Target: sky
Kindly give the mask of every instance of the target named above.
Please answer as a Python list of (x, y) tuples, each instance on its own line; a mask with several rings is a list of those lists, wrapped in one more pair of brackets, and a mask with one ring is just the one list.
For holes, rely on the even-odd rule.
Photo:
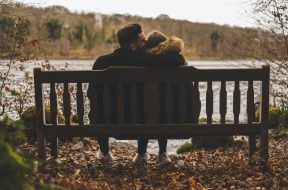
[(252, 27), (253, 23), (252, 19), (248, 16), (247, 12), (251, 11), (251, 1), (247, 0), (175, 0), (37, 0), (16, 0), (16, 1), (31, 5), (43, 7), (53, 5), (61, 5), (67, 8), (71, 11), (84, 12), (92, 12), (108, 14), (114, 14), (114, 13), (135, 15), (147, 17), (156, 17), (161, 14), (167, 14), (170, 18), (188, 20), (192, 22), (217, 23), (222, 25), (225, 24), (233, 26)]

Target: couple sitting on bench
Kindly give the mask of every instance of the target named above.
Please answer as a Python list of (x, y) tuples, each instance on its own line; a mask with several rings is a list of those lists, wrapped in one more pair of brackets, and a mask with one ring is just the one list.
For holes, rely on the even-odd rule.
[[(117, 32), (118, 41), (120, 45), (120, 48), (116, 49), (113, 53), (98, 57), (93, 66), (93, 70), (100, 70), (105, 69), (111, 66), (134, 66), (164, 68), (176, 67), (186, 65), (185, 60), (181, 53), (182, 53), (184, 46), (183, 40), (175, 37), (167, 37), (162, 33), (158, 31), (154, 31), (148, 34), (146, 38), (139, 24), (129, 24)], [(112, 161), (116, 159), (109, 151), (109, 141), (108, 137), (97, 138), (101, 149), (97, 151), (97, 158), (101, 160)], [(142, 139), (138, 139), (138, 152), (133, 159), (134, 164), (145, 163), (150, 158), (146, 151), (148, 143), (148, 139), (140, 138)], [(166, 137), (158, 139), (159, 149), (159, 154), (156, 160), (156, 165), (160, 165), (170, 163), (171, 161), (166, 152), (167, 141)], [(95, 114), (90, 111), (89, 116), (91, 124), (101, 123), (105, 123), (105, 119), (100, 117), (94, 117), (91, 115)], [(91, 90), (91, 84), (88, 90), (88, 97), (90, 100), (95, 97)], [(140, 116), (138, 119), (138, 123), (145, 123), (144, 116)], [(144, 100), (141, 100), (138, 104), (143, 111), (144, 108)], [(129, 118), (124, 118), (125, 122), (129, 124)], [(165, 123), (165, 119), (160, 119), (159, 123)], [(115, 93), (114, 96), (118, 96)]]

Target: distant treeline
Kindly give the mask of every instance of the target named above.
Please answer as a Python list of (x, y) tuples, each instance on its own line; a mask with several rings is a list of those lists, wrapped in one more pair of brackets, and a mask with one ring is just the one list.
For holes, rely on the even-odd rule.
[(52, 58), (74, 58), (80, 59), (82, 58), (93, 59), (100, 55), (108, 53), (118, 47), (117, 38), (117, 30), (127, 24), (136, 22), (141, 24), (145, 33), (146, 34), (153, 30), (159, 30), (169, 36), (177, 36), (183, 38), (185, 42), (185, 47), (184, 56), (188, 59), (248, 59), (252, 49), (245, 47), (252, 47), (252, 43), (260, 34), (256, 29), (248, 28), (234, 27), (226, 25), (195, 23), (185, 20), (177, 20), (171, 19), (166, 15), (161, 15), (156, 18), (146, 18), (138, 16), (124, 15), (117, 14), (113, 15), (109, 15), (94, 13), (73, 13), (61, 6), (57, 6), (42, 8), (29, 7), (25, 6), (15, 12), (11, 18), (0, 14), (0, 37), (3, 44), (0, 48), (1, 59), (9, 55), (4, 45), (9, 43), (9, 32), (13, 29), (16, 16), (25, 16), (30, 20), (29, 31), (29, 35), (37, 36), (42, 46), (37, 50), (28, 47), (25, 51), (35, 54), (39, 57)]

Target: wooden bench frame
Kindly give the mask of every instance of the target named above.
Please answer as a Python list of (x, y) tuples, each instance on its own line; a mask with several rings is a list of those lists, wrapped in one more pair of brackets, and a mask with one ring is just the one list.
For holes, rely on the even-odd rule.
[[(260, 68), (236, 69), (197, 69), (193, 67), (183, 67), (172, 69), (163, 69), (132, 67), (111, 67), (105, 70), (97, 71), (43, 71), (39, 68), (34, 68), (35, 96), (38, 149), (38, 156), (45, 160), (46, 152), (46, 137), (51, 137), (51, 154), (57, 158), (58, 152), (58, 137), (78, 137), (89, 136), (94, 137), (107, 136), (125, 139), (135, 139), (139, 137), (147, 137), (151, 139), (161, 137), (174, 138), (189, 138), (193, 136), (206, 135), (247, 135), (249, 140), (249, 155), (250, 157), (255, 153), (256, 145), (255, 135), (260, 135), (261, 139), (260, 144), (260, 156), (262, 160), (268, 161), (268, 130), (270, 69), (268, 65), (265, 65)], [(179, 124), (173, 124), (170, 119), (167, 124), (160, 124), (156, 122), (149, 122), (145, 124), (138, 124), (135, 119), (131, 124), (126, 124), (122, 121), (115, 123), (98, 124), (94, 125), (83, 123), (84, 109), (82, 83), (103, 83), (107, 84), (113, 82), (120, 84), (130, 82), (137, 83), (158, 83), (160, 82), (169, 83), (177, 81), (180, 85), (189, 82), (193, 82), (192, 116), (195, 120), (191, 123), (186, 123), (183, 116)], [(212, 122), (213, 107), (213, 98), (212, 81), (220, 81), (221, 83), (219, 111), (221, 116), (220, 123), (216, 123)], [(247, 122), (243, 123), (239, 123), (240, 103), (241, 98), (239, 84), (240, 81), (248, 81), (247, 100)], [(197, 101), (200, 100), (198, 82), (207, 82), (206, 101), (206, 105), (207, 123), (198, 123), (199, 115), (201, 108)], [(79, 120), (79, 124), (71, 124), (70, 120), (71, 116), (71, 107), (70, 96), (68, 88), (68, 83), (77, 83), (77, 113)], [(58, 124), (57, 119), (57, 96), (55, 90), (55, 83), (64, 83), (63, 101), (65, 124)], [(226, 81), (234, 81), (233, 104), (234, 121), (231, 124), (225, 121), (227, 109), (227, 98)], [(43, 93), (43, 86), (44, 82), (50, 84), (50, 96), (51, 124), (45, 124)], [(255, 110), (254, 105), (254, 96), (253, 81), (261, 81), (260, 116), (259, 122), (253, 122)], [(184, 116), (187, 110), (180, 105), (187, 105), (186, 99), (182, 98), (180, 104), (179, 112)], [(134, 94), (131, 95), (132, 115), (136, 111)], [(106, 110), (104, 114), (110, 114)]]

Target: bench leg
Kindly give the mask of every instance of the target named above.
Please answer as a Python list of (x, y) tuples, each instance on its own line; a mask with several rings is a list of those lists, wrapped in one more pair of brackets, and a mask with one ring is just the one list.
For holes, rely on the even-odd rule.
[(268, 130), (264, 131), (266, 130), (262, 130), (261, 133), (260, 149), (260, 156), (261, 160), (265, 162), (268, 161)]
[(58, 158), (58, 137), (55, 137), (51, 138), (51, 154), (55, 159)]
[(251, 157), (255, 154), (256, 146), (256, 136), (254, 135), (250, 135), (248, 136), (249, 150), (249, 158), (253, 158)]
[(43, 130), (42, 130), (38, 128), (37, 129), (37, 134), (38, 150), (38, 157), (43, 160), (47, 159), (46, 158), (46, 138), (44, 136)]

